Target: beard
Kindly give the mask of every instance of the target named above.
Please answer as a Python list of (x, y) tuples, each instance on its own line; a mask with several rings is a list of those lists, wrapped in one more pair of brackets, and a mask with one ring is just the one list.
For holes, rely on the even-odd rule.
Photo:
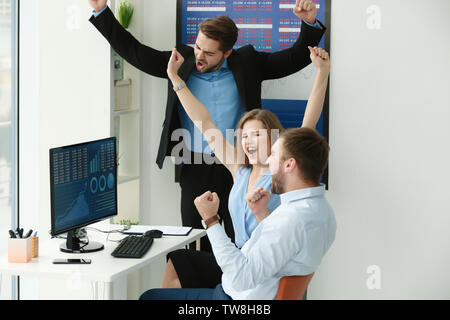
[(283, 174), (280, 169), (279, 172), (275, 174), (272, 175), (272, 183), (271, 190), (272, 194), (281, 194), (285, 193), (284, 189), (285, 179), (284, 174)]
[(204, 73), (213, 72), (211, 71), (216, 71), (223, 63), (225, 59), (224, 55), (219, 62), (217, 64), (213, 65), (209, 65), (203, 60), (198, 60), (195, 62), (200, 62), (206, 65), (206, 68), (205, 66), (204, 70), (198, 72)]

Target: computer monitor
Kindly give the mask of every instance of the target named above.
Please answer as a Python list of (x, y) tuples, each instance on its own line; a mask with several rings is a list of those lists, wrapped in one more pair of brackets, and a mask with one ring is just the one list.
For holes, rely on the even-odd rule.
[(51, 233), (53, 237), (67, 232), (67, 241), (60, 246), (61, 251), (71, 253), (84, 253), (98, 251), (104, 248), (103, 243), (84, 241), (80, 229), (88, 225), (108, 218), (117, 215), (117, 172), (116, 149), (116, 137), (50, 149), (50, 182), (51, 204)]

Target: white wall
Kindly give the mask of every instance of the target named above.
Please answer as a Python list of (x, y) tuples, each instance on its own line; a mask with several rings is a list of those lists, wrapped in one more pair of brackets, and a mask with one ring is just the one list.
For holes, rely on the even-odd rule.
[[(156, 164), (156, 160), (165, 112), (167, 93), (167, 80), (160, 79), (143, 73), (142, 78), (142, 130), (143, 134), (141, 160), (141, 220), (142, 224), (165, 225), (181, 225), (180, 201), (181, 191), (179, 184), (174, 182), (174, 166), (170, 158), (166, 158), (163, 169), (161, 171)], [(143, 43), (159, 50), (172, 50), (176, 42), (176, 1), (156, 1), (144, 1), (143, 10), (145, 17), (143, 26)], [(165, 259), (161, 259), (158, 263), (152, 264), (151, 268), (147, 268), (141, 272), (142, 290), (160, 286), (165, 265)]]
[[(40, 173), (45, 177), (49, 176), (49, 167), (48, 150), (52, 147), (71, 144), (110, 136), (110, 77), (109, 46), (88, 20), (91, 10), (86, 1), (80, 0), (66, 1), (47, 0), (39, 2), (39, 44), (40, 48), (39, 73), (40, 156)], [(49, 198), (49, 179), (42, 178), (40, 187), (41, 199)], [(41, 230), (50, 225), (50, 215), (42, 214), (40, 218)], [(50, 202), (42, 203), (41, 212), (48, 212), (50, 208)]]
[[(309, 299), (450, 299), (450, 212), (449, 193), (450, 164), (449, 136), (450, 102), (449, 79), (450, 63), (448, 59), (450, 23), (447, 16), (450, 11), (450, 2), (446, 0), (434, 0), (426, 3), (416, 0), (341, 0), (333, 1), (332, 12), (330, 114), (330, 189), (327, 196), (335, 210), (338, 226), (336, 241), (313, 279), (309, 292)], [(376, 283), (373, 272), (366, 269), (372, 265), (378, 266), (380, 273), (380, 289), (370, 289)], [(372, 29), (377, 15), (378, 9), (381, 29)]]
[[(49, 167), (49, 148), (107, 137), (110, 136), (110, 47), (88, 21), (92, 10), (85, 0), (27, 0), (21, 2), (21, 44), (21, 54), (20, 147), (20, 206), (21, 226), (39, 231), (41, 241), (49, 238), (50, 222)], [(45, 280), (23, 279), (21, 292), (22, 298), (61, 299), (87, 298), (90, 290), (88, 286), (68, 287), (66, 283)]]
[[(143, 88), (142, 92), (143, 108), (143, 146), (142, 169), (143, 182), (141, 186), (144, 193), (142, 197), (142, 218), (144, 222), (155, 224), (181, 223), (180, 206), (180, 190), (179, 185), (174, 183), (174, 166), (170, 158), (167, 158), (161, 171), (156, 164), (156, 160), (165, 112), (167, 93), (167, 80), (158, 78), (143, 74)], [(142, 42), (159, 50), (172, 50), (176, 42), (176, 1), (145, 1), (144, 11), (147, 18), (144, 22)]]

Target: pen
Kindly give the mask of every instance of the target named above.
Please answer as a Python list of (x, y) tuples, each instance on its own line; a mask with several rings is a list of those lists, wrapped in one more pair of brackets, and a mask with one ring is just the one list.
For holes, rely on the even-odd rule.
[(16, 236), (14, 232), (15, 231), (9, 230), (10, 237), (12, 238), (16, 238)]
[(23, 228), (22, 228), (18, 230), (18, 234), (21, 239), (23, 235)]
[(27, 233), (24, 238), (28, 238), (32, 233), (33, 231), (31, 228)]

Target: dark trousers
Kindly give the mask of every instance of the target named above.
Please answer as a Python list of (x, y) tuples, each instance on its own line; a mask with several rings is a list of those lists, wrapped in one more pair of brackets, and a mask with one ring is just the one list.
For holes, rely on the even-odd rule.
[[(184, 163), (181, 168), (180, 180), (181, 192), (181, 208), (182, 222), (183, 226), (189, 226), (194, 228), (203, 229), (201, 222), (201, 218), (194, 204), (194, 199), (207, 191), (216, 192), (220, 200), (220, 204), (218, 213), (224, 225), (226, 233), (234, 243), (234, 231), (230, 215), (228, 209), (228, 199), (230, 191), (233, 185), (233, 179), (231, 173), (221, 164), (214, 163), (210, 164), (203, 162), (200, 164), (194, 164), (194, 160), (198, 161), (201, 155), (192, 153), (191, 165)], [(203, 237), (200, 241), (200, 250), (212, 252), (211, 245), (207, 237)], [(190, 249), (196, 249), (191, 246)]]
[(140, 300), (233, 300), (224, 292), (221, 283), (214, 289), (154, 289), (147, 291), (141, 295)]

